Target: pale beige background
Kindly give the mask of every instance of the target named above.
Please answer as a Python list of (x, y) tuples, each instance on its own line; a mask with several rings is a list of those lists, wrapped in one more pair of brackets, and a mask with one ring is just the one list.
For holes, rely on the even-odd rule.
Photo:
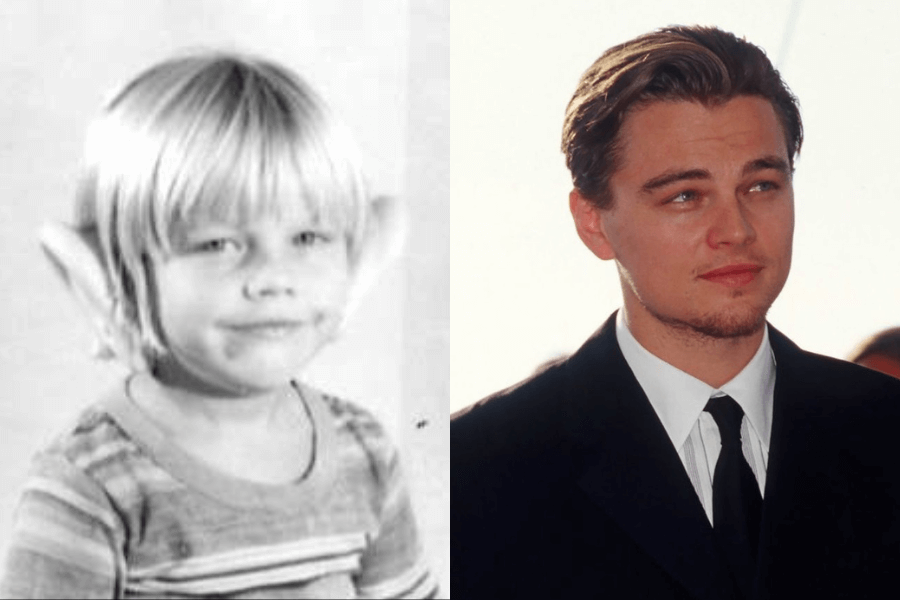
[(580, 75), (607, 47), (668, 24), (718, 25), (763, 46), (800, 100), (806, 136), (795, 177), (796, 223), (793, 267), (788, 283), (769, 315), (771, 323), (808, 350), (843, 358), (868, 334), (900, 323), (900, 192), (897, 184), (900, 138), (900, 45), (900, 4), (887, 0), (600, 0), (494, 0), (487, 2), (460, 0), (454, 3), (452, 55), (452, 147), (453, 192), (451, 405), (454, 410), (527, 377), (537, 365), (555, 356), (574, 351), (622, 301), (615, 265), (596, 259), (577, 239), (566, 202), (572, 183), (559, 147), (564, 110)]
[(388, 0), (370, 3), (353, 0), (193, 0), (91, 1), (6, 0), (0, 3), (0, 339), (0, 377), (6, 390), (0, 411), (0, 553), (6, 543), (18, 488), (24, 479), (30, 455), (71, 418), (121, 376), (121, 370), (88, 358), (91, 337), (87, 324), (39, 252), (35, 233), (43, 220), (68, 218), (85, 127), (109, 93), (144, 67), (179, 50), (208, 47), (234, 49), (261, 54), (291, 66), (313, 85), (357, 136), (375, 192), (397, 195), (408, 202), (412, 227), (405, 255), (391, 266), (350, 321), (344, 340), (327, 350), (311, 367), (308, 378), (329, 390), (351, 398), (374, 410), (391, 430), (404, 453), (427, 548), (445, 589), (449, 592), (449, 460), (447, 414), (449, 228), (449, 3), (445, 0)]

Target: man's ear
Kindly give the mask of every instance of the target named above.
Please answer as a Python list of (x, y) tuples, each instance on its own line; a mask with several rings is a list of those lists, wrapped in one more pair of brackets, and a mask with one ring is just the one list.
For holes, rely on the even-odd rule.
[(73, 295), (87, 317), (98, 339), (95, 355), (102, 358), (112, 358), (120, 348), (121, 340), (117, 339), (113, 313), (114, 305), (100, 256), (99, 244), (92, 232), (79, 230), (61, 223), (47, 223), (40, 228), (39, 237), (41, 247), (53, 267)]
[(569, 195), (569, 207), (579, 236), (585, 245), (597, 256), (603, 260), (610, 260), (615, 258), (615, 252), (605, 232), (604, 211), (600, 209), (591, 201), (583, 197), (577, 189), (573, 189)]
[(361, 243), (358, 262), (354, 270), (354, 283), (350, 301), (351, 309), (356, 305), (381, 272), (400, 252), (405, 240), (407, 229), (407, 219), (403, 205), (398, 199), (388, 196), (378, 196), (369, 201), (368, 220), (363, 239)]

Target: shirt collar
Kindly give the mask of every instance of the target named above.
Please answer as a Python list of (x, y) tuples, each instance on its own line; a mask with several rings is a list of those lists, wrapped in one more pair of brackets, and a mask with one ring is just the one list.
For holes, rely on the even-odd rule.
[(675, 447), (682, 447), (710, 397), (726, 394), (733, 398), (742, 408), (766, 452), (769, 447), (775, 379), (775, 361), (769, 341), (768, 327), (764, 328), (764, 335), (759, 348), (746, 366), (732, 379), (717, 389), (678, 369), (649, 352), (633, 337), (624, 320), (623, 313), (619, 311), (616, 321), (616, 333), (619, 346), (628, 364), (648, 398)]

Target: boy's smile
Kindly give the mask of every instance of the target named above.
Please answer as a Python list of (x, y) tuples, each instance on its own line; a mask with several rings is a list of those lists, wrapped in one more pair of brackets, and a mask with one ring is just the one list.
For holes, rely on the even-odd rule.
[(170, 356), (164, 362), (160, 377), (178, 381), (179, 385), (228, 394), (261, 393), (288, 382), (336, 332), (343, 316), (350, 279), (346, 240), (342, 232), (309, 218), (260, 217), (244, 223), (198, 222), (178, 232), (170, 255), (154, 263), (154, 279), (160, 324)]
[(294, 334), (306, 325), (303, 321), (292, 319), (267, 319), (242, 322), (224, 322), (221, 326), (237, 334), (266, 339), (281, 339)]

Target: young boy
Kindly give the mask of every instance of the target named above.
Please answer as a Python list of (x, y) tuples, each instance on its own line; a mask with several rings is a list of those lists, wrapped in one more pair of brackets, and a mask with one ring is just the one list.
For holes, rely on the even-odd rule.
[(103, 354), (116, 356), (133, 367), (124, 383), (82, 414), (75, 425), (37, 456), (20, 504), (0, 595), (4, 597), (69, 598), (173, 597), (434, 597), (437, 588), (423, 560), (397, 453), (371, 414), (295, 380), (296, 374), (338, 330), (350, 302), (390, 248), (396, 219), (389, 200), (368, 197), (350, 139), (311, 91), (289, 71), (268, 62), (233, 55), (209, 54), (175, 58), (144, 71), (113, 98), (88, 135), (87, 162), (78, 196), (75, 228), (55, 226), (43, 232), (44, 247), (98, 326), (105, 343)]

